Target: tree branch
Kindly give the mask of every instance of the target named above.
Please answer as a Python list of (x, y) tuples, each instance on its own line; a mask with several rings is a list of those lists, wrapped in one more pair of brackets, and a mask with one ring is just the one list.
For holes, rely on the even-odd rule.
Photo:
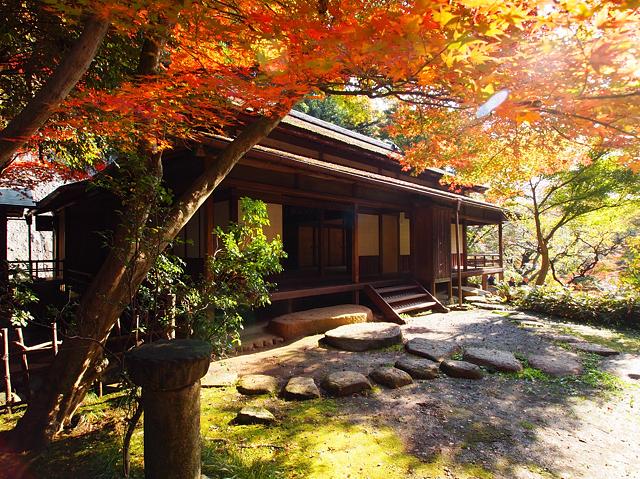
[(93, 15), (87, 20), (83, 32), (76, 43), (36, 95), (31, 100), (18, 116), (13, 119), (5, 129), (0, 132), (0, 177), (4, 172), (6, 168), (14, 158), (15, 153), (34, 135), (67, 96), (88, 69), (98, 50), (110, 26), (110, 22), (108, 18)]

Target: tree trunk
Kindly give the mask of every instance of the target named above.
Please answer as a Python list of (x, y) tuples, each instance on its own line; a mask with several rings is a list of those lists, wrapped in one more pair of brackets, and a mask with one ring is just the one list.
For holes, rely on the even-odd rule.
[(536, 233), (538, 244), (538, 249), (541, 259), (541, 265), (537, 274), (536, 285), (540, 286), (544, 284), (550, 265), (549, 248), (548, 250), (547, 239), (543, 236), (541, 221), (539, 213), (536, 208), (534, 215), (535, 217)]
[(87, 21), (84, 29), (78, 40), (35, 96), (31, 99), (27, 105), (9, 124), (4, 130), (0, 131), (0, 175), (11, 162), (15, 153), (34, 135), (71, 91), (87, 70), (95, 56), (111, 24), (108, 18), (92, 15)]
[[(124, 240), (130, 234), (123, 228), (115, 235), (120, 247), (112, 250), (87, 291), (82, 297), (76, 316), (80, 331), (79, 336), (65, 340), (41, 388), (23, 416), (7, 438), (14, 448), (21, 450), (31, 449), (52, 440), (71, 417), (100, 372), (102, 349), (113, 326), (130, 300), (131, 292), (137, 290), (154, 262), (154, 257), (140, 253), (134, 245)], [(166, 246), (177, 234), (240, 159), (278, 124), (282, 116), (261, 118), (247, 128), (224, 150), (220, 152), (210, 166), (181, 197), (163, 225), (166, 235), (160, 247)]]

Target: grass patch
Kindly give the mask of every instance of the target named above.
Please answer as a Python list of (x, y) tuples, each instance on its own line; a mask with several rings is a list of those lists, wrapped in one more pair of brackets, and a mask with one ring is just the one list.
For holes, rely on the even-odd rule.
[[(616, 377), (610, 374), (598, 370), (598, 366), (603, 358), (597, 354), (593, 354), (578, 352), (583, 357), (582, 364), (584, 367), (584, 373), (580, 376), (570, 376), (562, 378), (554, 378), (547, 375), (540, 371), (529, 366), (526, 360), (522, 360), (525, 370), (521, 373), (498, 373), (513, 379), (521, 379), (551, 391), (570, 396), (583, 395), (586, 391), (590, 394), (595, 393), (616, 393), (621, 391), (626, 385)], [(563, 347), (571, 349), (566, 343), (558, 343)], [(534, 393), (533, 387), (529, 387), (529, 392)]]
[[(330, 399), (320, 399), (302, 402), (286, 402), (275, 399), (264, 400), (237, 396), (234, 390), (208, 389), (203, 391), (203, 436), (206, 442), (223, 446), (222, 454), (234, 454), (234, 450), (242, 450), (243, 459), (248, 450), (251, 454), (251, 463), (265, 469), (268, 463), (278, 475), (265, 477), (294, 477), (327, 478), (354, 476), (385, 479), (410, 477), (414, 474), (421, 476), (439, 471), (438, 466), (420, 461), (417, 457), (404, 453), (404, 445), (391, 429), (386, 427), (355, 425), (336, 417), (338, 413), (335, 401)], [(276, 425), (269, 427), (256, 425), (250, 426), (231, 426), (230, 422), (235, 416), (238, 410), (246, 404), (260, 405), (269, 408), (278, 420)]]
[[(41, 477), (67, 479), (79, 477), (91, 479), (118, 479), (122, 477), (122, 440), (126, 426), (127, 396), (123, 391), (98, 398), (94, 395), (89, 395), (77, 413), (77, 423), (74, 429), (63, 432), (57, 440), (45, 448), (17, 456), (4, 453), (0, 459), (7, 477)], [(143, 463), (143, 445), (142, 428), (140, 424), (131, 441), (131, 479), (144, 478)], [(0, 414), (0, 430), (8, 430), (14, 427), (26, 408), (20, 407), (12, 414)]]
[(598, 331), (601, 334), (589, 334), (581, 332), (577, 333), (586, 340), (592, 343), (602, 345), (621, 352), (636, 353), (640, 350), (640, 334), (636, 331), (616, 331), (606, 329)]
[(495, 442), (504, 441), (512, 443), (513, 441), (511, 432), (506, 429), (497, 427), (490, 424), (479, 422), (474, 422), (471, 426), (471, 430), (465, 434), (465, 438), (464, 442), (467, 447), (474, 448), (479, 443), (489, 444)]
[(537, 426), (531, 423), (524, 421), (519, 422), (519, 424), (524, 428), (528, 430), (534, 430), (538, 427)]

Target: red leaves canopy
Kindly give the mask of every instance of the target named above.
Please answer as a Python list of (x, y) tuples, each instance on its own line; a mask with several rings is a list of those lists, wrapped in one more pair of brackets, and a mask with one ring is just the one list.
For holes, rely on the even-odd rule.
[[(41, 133), (41, 138), (81, 142), (93, 134), (117, 143), (134, 145), (140, 137), (153, 137), (161, 147), (169, 147), (175, 137), (188, 137), (198, 128), (220, 129), (242, 110), (268, 115), (288, 111), (294, 103), (307, 94), (361, 95), (403, 99), (392, 134), (415, 138), (408, 149), (407, 166), (419, 168), (447, 164), (479, 176), (478, 164), (490, 172), (492, 164), (504, 170), (506, 159), (498, 161), (482, 153), (500, 143), (512, 159), (524, 143), (544, 145), (553, 156), (553, 142), (632, 148), (637, 144), (640, 56), (637, 51), (640, 14), (623, 2), (550, 2), (506, 1), (490, 3), (474, 0), (447, 2), (427, 0), (403, 1), (337, 0), (303, 1), (295, 0), (265, 1), (255, 0), (160, 2), (139, 1), (136, 9), (116, 1), (91, 2), (91, 12), (109, 16), (119, 35), (167, 39), (160, 73), (151, 78), (129, 77), (108, 89), (97, 89), (82, 83)], [(486, 120), (477, 120), (474, 115), (477, 107), (496, 91), (507, 89), (510, 97)], [(88, 12), (72, 10), (66, 4), (50, 4), (61, 18), (73, 20)], [(520, 145), (507, 147), (506, 141), (519, 136)]]

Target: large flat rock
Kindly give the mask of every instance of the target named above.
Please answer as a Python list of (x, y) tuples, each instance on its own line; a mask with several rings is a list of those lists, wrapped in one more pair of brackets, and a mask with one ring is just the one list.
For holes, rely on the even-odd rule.
[(268, 328), (276, 334), (287, 340), (295, 337), (312, 335), (322, 333), (344, 325), (359, 323), (366, 323), (373, 320), (373, 314), (371, 310), (365, 306), (348, 304), (297, 312), (280, 316), (270, 321)]
[(618, 355), (621, 354), (617, 351), (602, 345), (585, 342), (569, 342), (568, 345), (573, 348), (584, 352), (589, 353), (595, 354), (606, 357)]
[(357, 352), (383, 348), (401, 344), (403, 340), (402, 331), (399, 325), (392, 323), (362, 323), (342, 326), (326, 332), (325, 337), (326, 342), (332, 346), (342, 350), (353, 351)]
[(460, 347), (454, 342), (450, 342), (440, 341), (423, 338), (415, 338), (410, 340), (406, 343), (405, 348), (409, 353), (425, 358), (429, 359), (439, 364), (443, 361), (452, 358), (454, 354), (460, 351)]
[(429, 359), (406, 356), (395, 362), (395, 367), (407, 372), (413, 379), (433, 379), (439, 376), (439, 364)]
[(478, 365), (464, 361), (450, 360), (445, 360), (440, 365), (440, 370), (447, 375), (451, 377), (470, 379), (483, 379), (484, 374)]
[(245, 406), (238, 414), (231, 424), (243, 425), (260, 424), (268, 425), (275, 422), (276, 418), (270, 411), (265, 408), (254, 406)]
[(470, 348), (465, 350), (463, 356), (463, 360), (480, 366), (483, 366), (504, 372), (514, 372), (519, 373), (523, 372), (523, 365), (518, 361), (513, 353), (506, 351), (493, 349), (477, 348)]
[(322, 386), (329, 394), (337, 396), (344, 396), (352, 394), (355, 394), (367, 389), (371, 389), (371, 385), (364, 375), (355, 371), (340, 371), (329, 374), (322, 380)]
[(396, 389), (409, 384), (413, 383), (412, 377), (406, 371), (393, 367), (383, 366), (371, 372), (369, 375), (376, 383), (385, 385), (393, 389)]
[(305, 400), (318, 398), (321, 396), (313, 378), (309, 377), (293, 377), (288, 382), (284, 389), (285, 398), (291, 400)]
[(584, 370), (583, 366), (578, 362), (571, 358), (567, 358), (543, 355), (530, 355), (527, 359), (531, 367), (539, 370), (552, 377), (559, 378), (570, 376), (579, 376), (583, 374)]
[(277, 380), (272, 376), (255, 374), (253, 375), (246, 375), (240, 378), (237, 383), (237, 390), (242, 394), (249, 395), (275, 394), (278, 388)]
[(603, 359), (598, 367), (599, 370), (613, 375), (626, 382), (640, 384), (640, 355), (626, 353), (612, 356)]

